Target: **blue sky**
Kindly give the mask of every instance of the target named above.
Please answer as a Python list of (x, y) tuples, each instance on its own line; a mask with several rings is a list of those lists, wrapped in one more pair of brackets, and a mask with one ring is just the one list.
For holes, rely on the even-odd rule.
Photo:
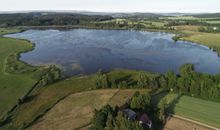
[(0, 11), (15, 11), (36, 10), (82, 10), (86, 11), (107, 12), (187, 12), (185, 13), (192, 12), (198, 13), (201, 12), (220, 12), (220, 0), (0, 0)]

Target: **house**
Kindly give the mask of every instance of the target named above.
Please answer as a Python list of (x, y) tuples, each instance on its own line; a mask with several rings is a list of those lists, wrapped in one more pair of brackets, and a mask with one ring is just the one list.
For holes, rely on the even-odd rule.
[(145, 125), (149, 127), (150, 129), (152, 126), (152, 121), (151, 121), (146, 113), (144, 113), (142, 114), (137, 117), (137, 122), (138, 120), (140, 124), (144, 126)]
[(124, 109), (123, 111), (128, 119), (135, 120), (135, 119), (137, 115), (133, 110), (129, 109)]

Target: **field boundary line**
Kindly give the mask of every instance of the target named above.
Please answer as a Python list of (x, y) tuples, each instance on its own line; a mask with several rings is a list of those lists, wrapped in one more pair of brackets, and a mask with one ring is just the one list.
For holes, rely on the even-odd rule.
[(111, 102), (111, 101), (113, 98), (114, 97), (120, 92), (120, 89), (116, 89), (117, 91), (111, 96), (107, 102), (107, 103)]
[(214, 130), (220, 130), (219, 128), (213, 126), (207, 125), (209, 124), (202, 123), (198, 121), (193, 120), (188, 118), (186, 118), (182, 116), (169, 113), (168, 114), (168, 115), (173, 117), (181, 119), (187, 121), (200, 125), (211, 129)]

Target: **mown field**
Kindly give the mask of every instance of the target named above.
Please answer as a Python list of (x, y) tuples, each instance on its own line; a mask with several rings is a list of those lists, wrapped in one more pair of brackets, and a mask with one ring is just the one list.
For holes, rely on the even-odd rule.
[(93, 113), (95, 109), (100, 109), (103, 105), (110, 104), (112, 105), (110, 106), (120, 106), (124, 104), (136, 91), (140, 91), (143, 92), (148, 90), (125, 89), (127, 90), (113, 89), (106, 89), (104, 90), (96, 90), (84, 92), (73, 94), (67, 97), (54, 106), (49, 112), (28, 129), (37, 129), (46, 130), (50, 129), (57, 130), (70, 130), (85, 127), (91, 123), (91, 118), (92, 118), (94, 113)]
[[(220, 111), (220, 103), (204, 100), (192, 97), (186, 96), (181, 96), (175, 103), (168, 108), (168, 111), (171, 113), (178, 115), (206, 124), (220, 128), (219, 121), (220, 123), (220, 117), (219, 119)], [(154, 97), (155, 104), (156, 103), (158, 103), (163, 98), (165, 98), (167, 102), (172, 102), (173, 99), (179, 96), (175, 94), (169, 94), (163, 93)]]
[(210, 128), (200, 125), (190, 121), (185, 120), (175, 117), (170, 117), (166, 119), (168, 120), (167, 121), (163, 129), (164, 130), (193, 130), (195, 128), (198, 130), (210, 130)]

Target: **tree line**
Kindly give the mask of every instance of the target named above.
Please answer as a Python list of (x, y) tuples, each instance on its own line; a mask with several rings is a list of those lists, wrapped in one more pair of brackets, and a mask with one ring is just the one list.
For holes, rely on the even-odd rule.
[(77, 14), (65, 13), (18, 13), (16, 14), (0, 14), (0, 27), (20, 26), (40, 26), (59, 25), (80, 25), (96, 21), (101, 21), (114, 19), (110, 16), (106, 16), (90, 15)]
[(197, 72), (195, 70), (194, 66), (191, 64), (183, 64), (179, 69), (179, 74), (175, 74), (173, 71), (169, 71), (164, 74), (156, 75), (149, 75), (148, 73), (144, 72), (139, 72), (137, 79), (135, 80), (133, 85), (129, 84), (126, 80), (118, 82), (118, 81), (113, 80), (109, 80), (108, 74), (106, 73), (101, 73), (97, 74), (96, 80), (95, 82), (94, 89), (101, 88), (149, 88), (153, 90), (157, 90), (159, 88), (163, 89), (165, 91), (170, 91), (172, 92), (186, 95), (200, 98), (208, 100), (218, 101), (219, 103), (220, 99), (220, 74), (213, 75)]

